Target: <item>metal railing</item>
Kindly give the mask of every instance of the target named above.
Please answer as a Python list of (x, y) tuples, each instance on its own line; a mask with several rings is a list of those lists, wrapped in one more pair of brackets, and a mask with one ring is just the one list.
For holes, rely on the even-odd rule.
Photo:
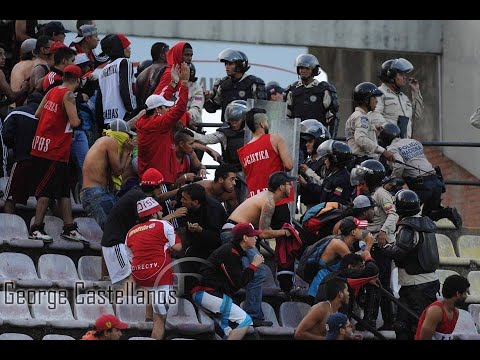
[[(447, 147), (480, 147), (480, 143), (472, 142), (452, 142), (430, 141), (424, 141), (420, 143), (424, 146), (441, 147), (449, 146)], [(480, 181), (451, 180), (444, 180), (445, 185), (475, 186), (480, 186)], [(202, 127), (219, 127), (220, 123), (202, 123)], [(206, 165), (206, 169), (216, 169), (219, 165)], [(334, 140), (346, 141), (346, 137), (338, 137)]]

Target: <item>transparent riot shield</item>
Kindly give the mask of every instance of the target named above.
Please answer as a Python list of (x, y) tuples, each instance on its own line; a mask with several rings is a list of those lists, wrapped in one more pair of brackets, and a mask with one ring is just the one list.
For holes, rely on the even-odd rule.
[[(299, 118), (293, 119), (287, 118), (287, 105), (285, 102), (261, 100), (247, 99), (247, 105), (249, 109), (254, 108), (258, 108), (265, 109), (269, 122), (269, 134), (281, 134), (285, 140), (288, 149), (292, 157), (293, 163), (293, 170), (288, 173), (296, 178), (298, 175), (299, 158), (300, 144), (300, 124), (301, 120)], [(296, 208), (297, 190), (297, 183), (295, 182), (293, 187), (294, 191), (294, 197), (295, 201), (289, 204), (290, 212), (291, 216), (294, 216)], [(251, 140), (252, 134), (249, 128), (245, 125), (245, 139), (244, 143), (246, 144)]]

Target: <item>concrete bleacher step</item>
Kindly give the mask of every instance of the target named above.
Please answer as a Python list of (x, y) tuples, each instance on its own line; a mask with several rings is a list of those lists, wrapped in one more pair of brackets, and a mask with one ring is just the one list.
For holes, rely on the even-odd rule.
[[(255, 327), (255, 331), (257, 332), (261, 339), (293, 339), (295, 328), (289, 327), (280, 326), (273, 308), (269, 303), (264, 302), (263, 301), (261, 305), (264, 316), (264, 320), (273, 322), (272, 326), (263, 326)], [(243, 301), (240, 306), (243, 310), (244, 303)]]

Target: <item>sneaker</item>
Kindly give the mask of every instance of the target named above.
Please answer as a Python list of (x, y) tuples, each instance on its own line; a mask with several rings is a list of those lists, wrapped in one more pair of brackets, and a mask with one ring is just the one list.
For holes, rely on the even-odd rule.
[(273, 322), (259, 319), (255, 318), (253, 320), (253, 327), (262, 327), (260, 326), (271, 327), (273, 324)]
[(30, 232), (29, 237), (29, 239), (36, 240), (40, 240), (44, 242), (45, 243), (49, 243), (53, 242), (53, 238), (47, 234), (46, 234), (44, 230), (40, 229), (36, 229), (36, 230)]
[(76, 222), (72, 225), (67, 227), (64, 226), (64, 230), (61, 236), (64, 239), (79, 242), (87, 243), (88, 241), (78, 232), (78, 228)]
[(449, 218), (457, 229), (459, 229), (461, 228), (463, 223), (460, 215), (456, 208), (451, 208), (451, 213)]

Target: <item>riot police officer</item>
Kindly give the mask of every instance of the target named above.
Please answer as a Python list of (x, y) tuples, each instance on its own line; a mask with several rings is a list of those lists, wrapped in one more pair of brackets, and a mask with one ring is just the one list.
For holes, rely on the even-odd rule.
[(265, 83), (261, 78), (251, 75), (245, 75), (249, 68), (247, 56), (241, 51), (228, 48), (220, 53), (218, 57), (219, 61), (225, 63), (225, 67), (227, 76), (215, 82), (212, 92), (208, 91), (204, 92), (206, 100), (204, 106), (205, 110), (210, 113), (215, 113), (218, 109), (222, 108), (222, 122), (227, 120), (224, 118), (226, 106), (234, 100), (245, 100), (249, 98), (262, 100), (266, 100), (267, 96), (265, 87)]
[[(384, 257), (382, 250), (386, 244), (392, 244), (395, 240), (395, 231), (398, 218), (394, 204), (394, 199), (391, 193), (382, 186), (382, 182), (386, 174), (385, 168), (379, 161), (371, 159), (364, 161), (351, 171), (351, 178), (352, 184), (359, 183), (364, 187), (362, 191), (368, 191), (376, 204), (375, 209), (375, 213), (372, 221), (367, 228), (376, 238), (371, 251), (372, 256), (375, 260), (380, 270), (380, 274), (379, 278), (382, 285), (386, 290), (392, 293), (390, 288), (391, 266), (391, 259)], [(393, 326), (393, 309), (389, 300), (385, 296), (381, 296), (372, 286), (367, 291), (367, 304), (364, 317), (371, 325), (375, 326), (375, 321), (378, 315), (378, 309), (379, 301), (382, 311), (382, 315), (384, 322), (383, 330), (391, 330)]]
[(308, 119), (301, 122), (300, 127), (300, 149), (299, 182), (300, 186), (299, 191), (301, 202), (309, 208), (314, 205), (318, 204), (318, 194), (310, 190), (313, 184), (321, 185), (325, 176), (325, 172), (324, 159), (318, 155), (317, 150), (322, 143), (330, 138), (330, 134), (324, 125), (315, 119)]
[[(419, 81), (412, 77), (408, 77), (409, 73), (414, 70), (413, 65), (407, 60), (403, 58), (386, 60), (381, 66), (379, 77), (382, 82), (379, 88), (384, 95), (378, 99), (378, 103), (375, 110), (367, 116), (377, 126), (382, 125), (386, 122), (397, 124), (402, 130), (402, 138), (412, 138), (412, 125), (413, 117), (419, 119), (422, 117), (424, 105), (422, 96), (420, 92)], [(408, 84), (411, 91), (413, 102), (401, 90)]]
[(396, 161), (392, 165), (393, 168), (391, 176), (404, 179), (407, 186), (417, 194), (423, 204), (422, 216), (428, 216), (434, 221), (444, 218), (448, 218), (454, 224), (456, 228), (461, 228), (462, 224), (462, 219), (456, 208), (441, 206), (441, 196), (444, 191), (444, 187), (443, 178), (437, 172), (425, 156), (422, 144), (416, 140), (412, 139), (400, 139), (400, 128), (396, 124), (386, 123), (380, 132), (378, 140), (386, 145), (388, 150), (392, 152)]
[[(430, 218), (419, 215), (421, 203), (416, 193), (410, 190), (401, 190), (395, 196), (395, 205), (400, 219), (396, 236), (396, 242), (392, 246), (383, 249), (384, 255), (394, 260), (398, 270), (399, 288), (400, 301), (419, 316), (427, 306), (437, 300), (436, 295), (440, 288), (440, 284), (435, 271), (439, 265), (439, 257), (435, 234), (436, 226)], [(407, 313), (404, 309), (399, 307), (397, 317), (394, 326), (397, 340), (412, 340), (416, 331), (417, 320)]]
[(339, 122), (338, 114), (339, 106), (337, 92), (336, 88), (331, 84), (325, 81), (321, 82), (313, 78), (320, 73), (320, 65), (318, 60), (314, 55), (308, 54), (301, 54), (296, 59), (296, 67), (297, 73), (300, 79), (289, 86), (286, 91), (287, 113), (288, 118), (315, 119), (319, 121), (328, 128), (332, 138), (336, 138)]
[(386, 159), (393, 159), (393, 154), (378, 144), (376, 128), (368, 119), (367, 114), (375, 109), (379, 97), (383, 94), (373, 83), (367, 82), (359, 83), (354, 89), (353, 94), (353, 100), (356, 105), (355, 110), (347, 120), (345, 126), (345, 133), (346, 139), (354, 154), (357, 158), (357, 164), (369, 158), (378, 160), (382, 154)]
[(326, 171), (326, 177), (321, 185), (313, 184), (309, 187), (310, 190), (319, 194), (317, 198), (317, 203), (326, 202), (338, 202), (346, 206), (350, 202), (353, 188), (350, 182), (350, 174), (346, 168), (353, 159), (353, 155), (349, 146), (341, 141), (331, 140), (327, 140), (320, 145), (317, 150), (318, 155), (324, 160)]
[[(204, 144), (212, 144), (221, 143), (223, 160), (227, 163), (233, 165), (241, 178), (243, 175), (243, 169), (238, 156), (237, 150), (244, 145), (244, 137), (245, 117), (248, 110), (246, 101), (242, 100), (234, 100), (225, 108), (225, 119), (227, 123), (225, 126), (219, 127), (215, 133), (209, 134), (202, 134), (194, 133), (194, 138), (195, 140)], [(247, 195), (246, 185), (240, 181), (237, 181), (236, 189), (239, 202), (243, 201)], [(220, 159), (213, 159), (217, 161)]]

